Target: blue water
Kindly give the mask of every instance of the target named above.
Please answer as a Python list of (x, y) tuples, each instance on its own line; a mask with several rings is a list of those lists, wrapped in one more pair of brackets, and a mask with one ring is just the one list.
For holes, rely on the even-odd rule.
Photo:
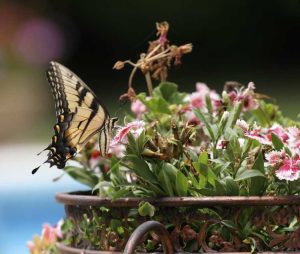
[[(27, 241), (31, 240), (34, 234), (41, 234), (42, 224), (47, 223), (55, 225), (60, 219), (64, 217), (64, 209), (62, 204), (58, 204), (55, 200), (55, 193), (86, 189), (86, 187), (75, 182), (66, 175), (59, 182), (53, 182), (52, 179), (60, 175), (62, 171), (44, 166), (35, 175), (31, 175), (31, 169), (37, 165), (42, 159), (37, 160), (36, 154), (40, 149), (40, 145), (26, 145), (22, 146), (0, 146), (0, 254), (24, 254), (29, 253), (26, 244)], [(18, 154), (18, 160), (14, 157)]]

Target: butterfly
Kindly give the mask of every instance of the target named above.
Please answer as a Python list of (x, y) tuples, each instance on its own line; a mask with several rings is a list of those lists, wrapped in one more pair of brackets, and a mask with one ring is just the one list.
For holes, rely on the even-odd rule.
[[(89, 140), (97, 134), (99, 135), (99, 146), (100, 152), (103, 156), (107, 154), (111, 138), (112, 132), (118, 119), (110, 117), (108, 112), (104, 105), (99, 101), (93, 91), (74, 73), (64, 66), (56, 62), (51, 62), (47, 73), (47, 78), (51, 88), (55, 103), (55, 108), (57, 121), (54, 127), (55, 134), (52, 138), (51, 142), (42, 152), (49, 149), (48, 157), (44, 163), (49, 163), (51, 168), (54, 165), (61, 169), (65, 167), (66, 161), (74, 157), (84, 146)], [(32, 171), (34, 175), (41, 165)]]

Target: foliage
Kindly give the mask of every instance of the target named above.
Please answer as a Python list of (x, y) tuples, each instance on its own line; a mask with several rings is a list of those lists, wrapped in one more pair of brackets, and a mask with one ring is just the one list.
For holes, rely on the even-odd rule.
[[(116, 199), (123, 197), (159, 197), (189, 196), (193, 197), (212, 196), (294, 195), (299, 194), (300, 176), (300, 124), (283, 116), (277, 105), (271, 103), (267, 96), (256, 93), (253, 81), (246, 86), (236, 82), (226, 82), (223, 92), (219, 94), (202, 83), (197, 83), (195, 92), (191, 93), (181, 92), (177, 84), (167, 81), (167, 72), (172, 64), (179, 65), (182, 55), (190, 52), (193, 47), (189, 44), (181, 46), (170, 45), (167, 35), (169, 27), (167, 22), (157, 24), (159, 38), (149, 43), (149, 48), (136, 63), (129, 61), (118, 61), (113, 68), (122, 69), (128, 63), (133, 69), (129, 78), (128, 92), (120, 97), (130, 100), (133, 114), (127, 114), (111, 141), (108, 155), (103, 157), (97, 149), (97, 142), (92, 139), (75, 159), (77, 166), (65, 167), (65, 172), (78, 181), (90, 187), (95, 195)], [(81, 211), (81, 223), (68, 219), (64, 226), (64, 242), (73, 246), (104, 250), (122, 249), (132, 231), (142, 222), (150, 218), (163, 222), (171, 234), (176, 250), (192, 252), (218, 250), (226, 251), (293, 250), (299, 247), (289, 242), (288, 237), (295, 237), (299, 229), (298, 213), (296, 209), (290, 211), (284, 207), (275, 207), (271, 209), (237, 208), (190, 209), (186, 208), (166, 209), (155, 207), (150, 202), (142, 202), (136, 209), (126, 210), (101, 208)], [(145, 75), (148, 93), (136, 94), (132, 85), (133, 77), (138, 69)], [(149, 235), (140, 249), (148, 251), (158, 251), (161, 247), (155, 237)], [(153, 88), (153, 80), (159, 80), (159, 84)]]

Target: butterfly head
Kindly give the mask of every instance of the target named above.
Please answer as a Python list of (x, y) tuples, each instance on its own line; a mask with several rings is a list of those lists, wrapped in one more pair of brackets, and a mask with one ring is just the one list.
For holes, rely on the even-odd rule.
[(116, 127), (116, 123), (117, 123), (119, 119), (116, 117), (112, 117), (114, 118), (110, 118), (109, 122), (110, 124), (109, 125), (111, 130), (112, 130)]

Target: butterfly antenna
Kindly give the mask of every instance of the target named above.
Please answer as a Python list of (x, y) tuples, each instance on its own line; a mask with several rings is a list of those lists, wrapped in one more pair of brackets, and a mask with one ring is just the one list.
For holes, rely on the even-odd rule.
[[(50, 163), (49, 158), (41, 164), (39, 164), (41, 165), (37, 167), (32, 170), (32, 174), (35, 174), (43, 164), (48, 163)], [(50, 166), (51, 168), (51, 163)]]
[(41, 166), (42, 165), (39, 166), (32, 170), (32, 174), (35, 174)]
[(51, 145), (50, 143), (47, 147), (37, 154), (37, 156), (38, 156), (45, 151), (50, 149)]

